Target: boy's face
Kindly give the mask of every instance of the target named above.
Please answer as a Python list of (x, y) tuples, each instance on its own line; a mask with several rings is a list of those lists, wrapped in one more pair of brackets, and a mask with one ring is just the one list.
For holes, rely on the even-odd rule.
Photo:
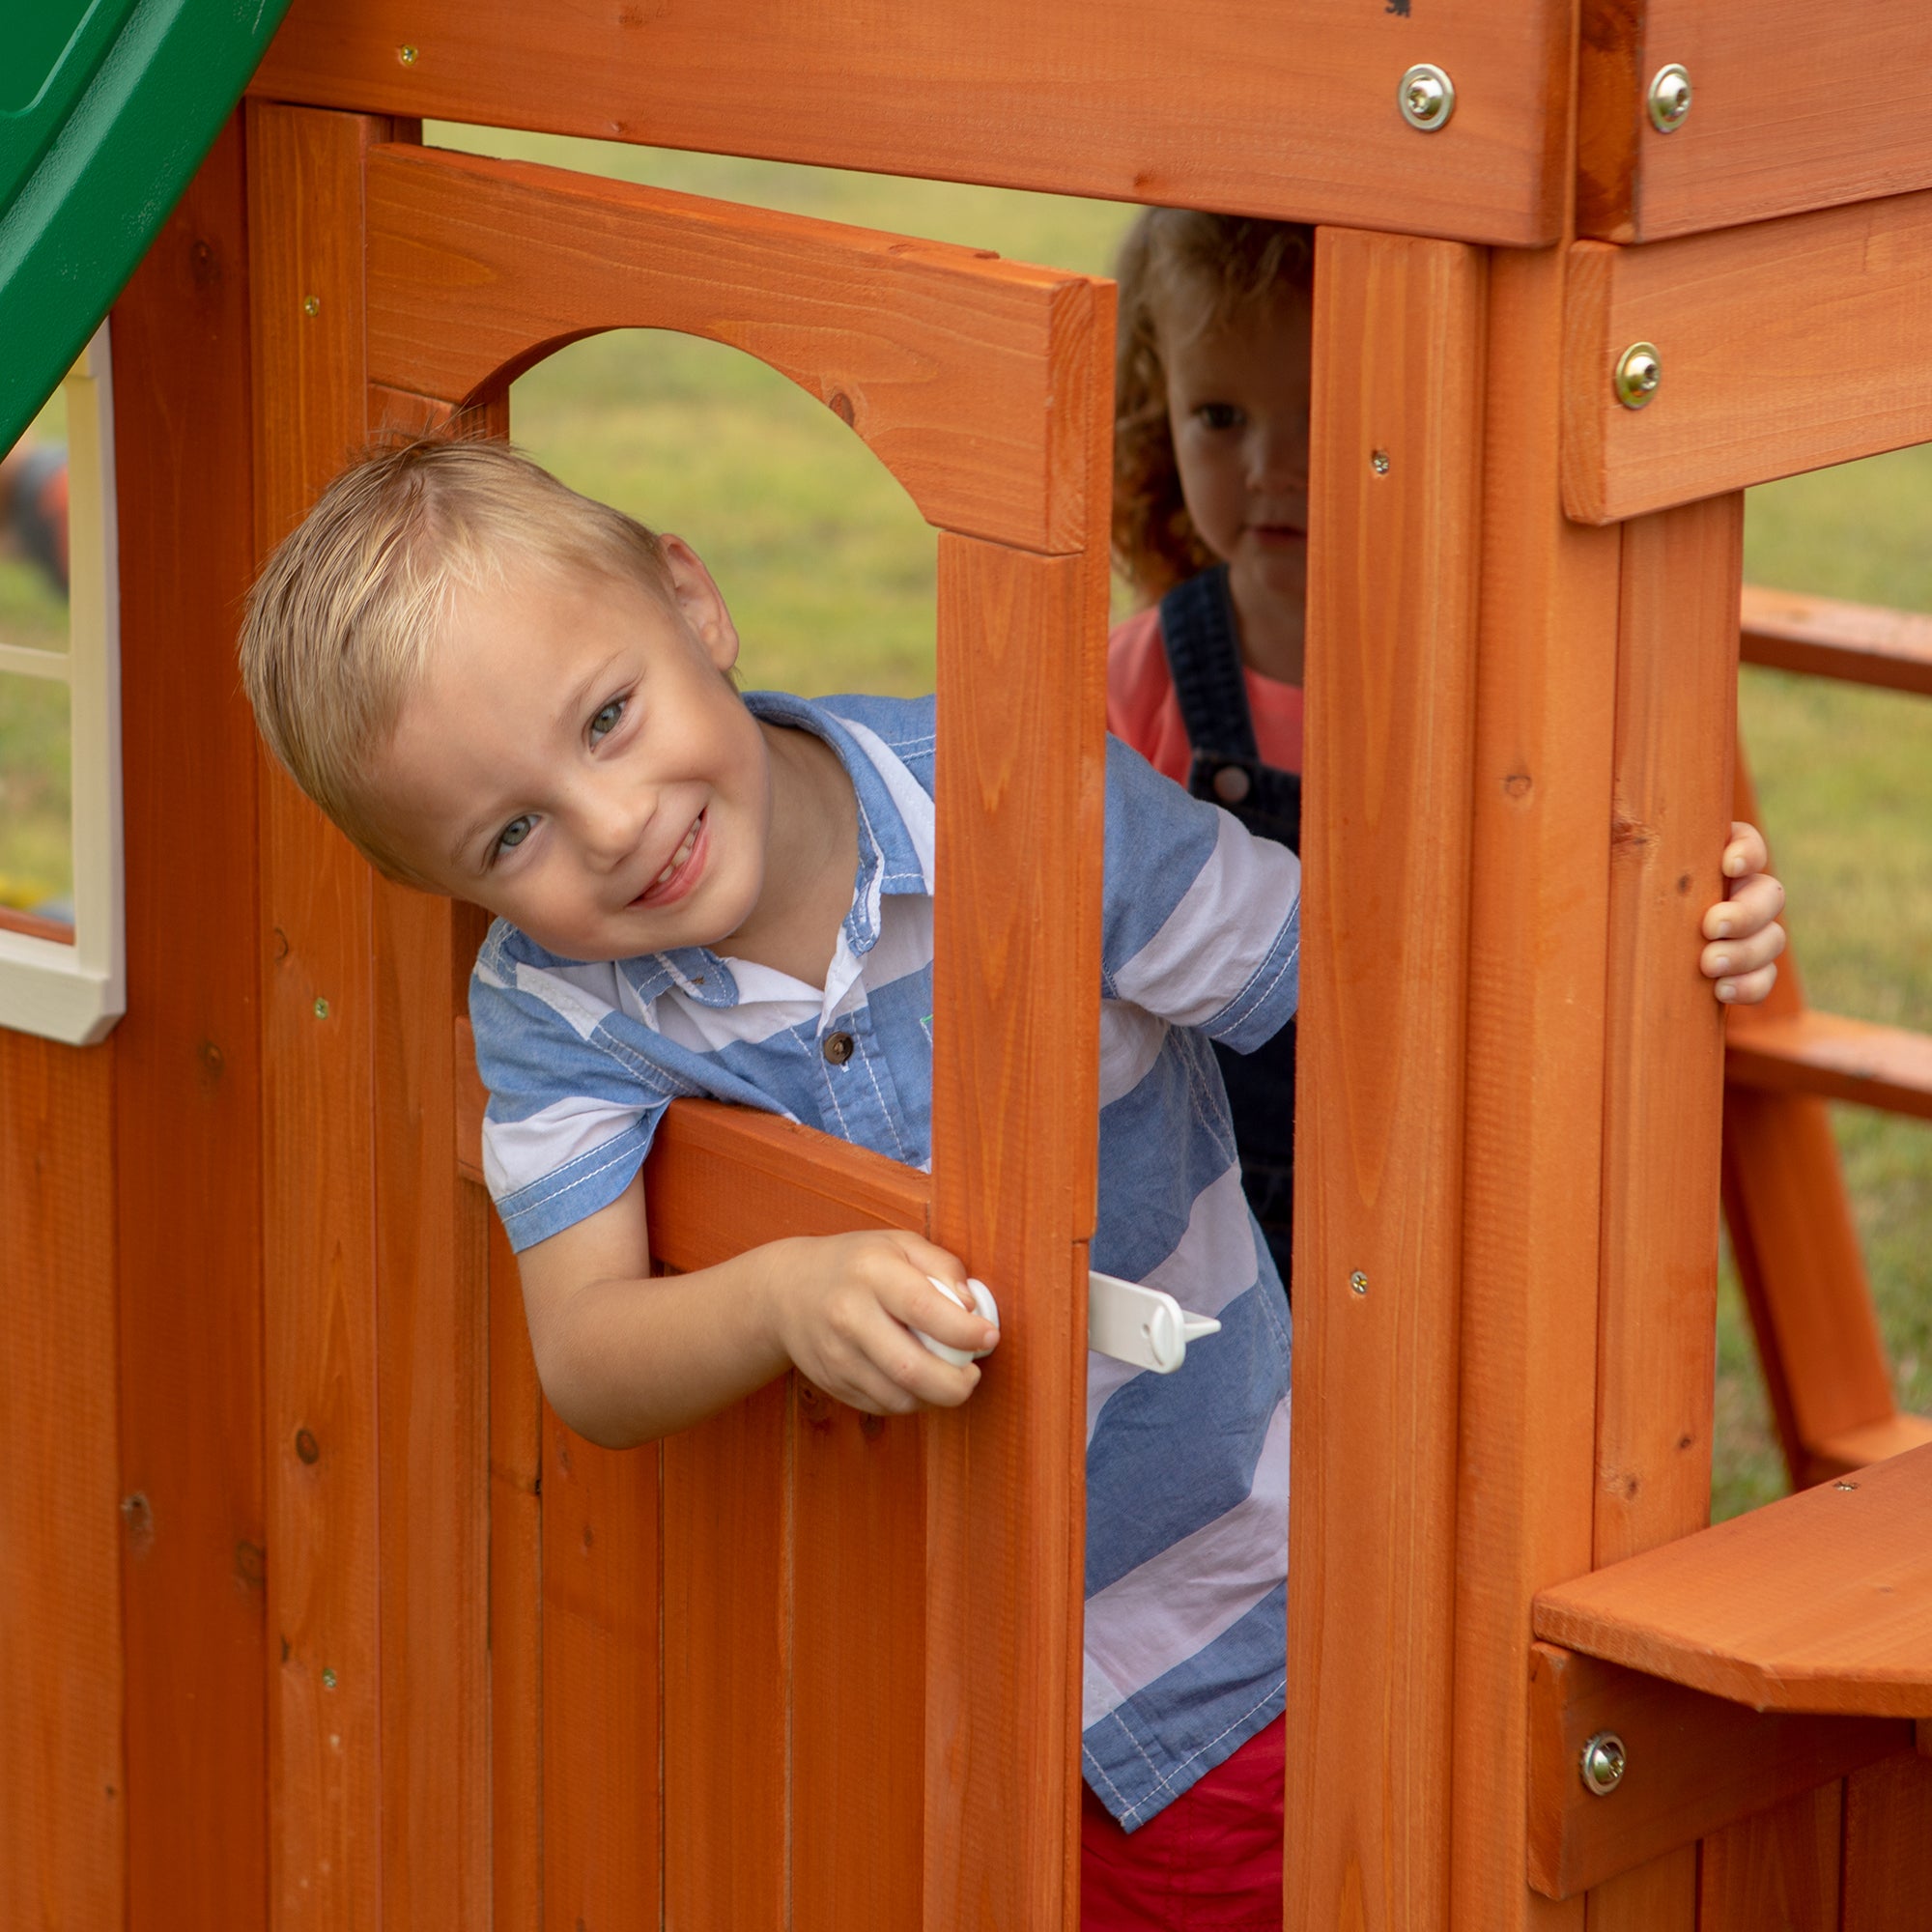
[(738, 652), (737, 633), (708, 573), (686, 545), (666, 538), (676, 611), (631, 582), (516, 567), (500, 588), (457, 592), (447, 628), (374, 770), (382, 818), (392, 848), (433, 886), (506, 918), (553, 952), (595, 961), (722, 941), (745, 922), (763, 894), (770, 813), (769, 769), (762, 732), (724, 676)]
[(1241, 589), (1298, 603), (1305, 596), (1313, 316), (1305, 294), (1284, 290), (1247, 306), (1231, 321), (1163, 349), (1171, 426), (1184, 499), (1196, 529), (1210, 552), (1229, 565)]

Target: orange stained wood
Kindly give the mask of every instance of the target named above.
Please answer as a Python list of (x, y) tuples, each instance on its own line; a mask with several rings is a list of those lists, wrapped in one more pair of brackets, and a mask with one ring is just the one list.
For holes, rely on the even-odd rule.
[(1077, 368), (1090, 324), (1086, 278), (1005, 262), (987, 252), (847, 227), (544, 167), (404, 147), (373, 156), (370, 173), (371, 377), (395, 389), (461, 402), (577, 336), (620, 326), (668, 327), (724, 342), (766, 360), (814, 395), (865, 439), (934, 525), (1046, 552), (1076, 551), (1093, 533), (1104, 543), (1106, 498), (1090, 504), (1083, 469), (1090, 431)]
[(1923, 1532), (1932, 1502), (1932, 1446), (1926, 1446), (1702, 1530), (1695, 1535), (1540, 1593), (1535, 1604), (1535, 1634), (1549, 1641), (1760, 1709), (1889, 1717), (1932, 1716), (1932, 1554)]
[[(374, 1159), (375, 920), (370, 870), (263, 753), (260, 952), (262, 984), (265, 1413), (269, 1516), (270, 1919), (279, 1932), (377, 1922), (383, 1805), (380, 1701), (377, 1240)], [(261, 554), (292, 526), (364, 434), (361, 189), (365, 149), (394, 131), (383, 121), (262, 103), (247, 114), (256, 439), (256, 544)]]
[[(1459, 3), (1423, 21), (1387, 6), (1314, 0), (1268, 11), (1231, 0), (1200, 0), (1182, 14), (1150, 0), (1065, 0), (1047, 8), (1016, 0), (861, 0), (840, 10), (778, 11), (751, 0), (717, 0), (701, 9), (530, 11), (508, 0), (297, 0), (253, 84), (263, 97), (838, 166), (1370, 226), (1522, 245), (1555, 239), (1567, 191), (1567, 100), (1573, 53), (1570, 10), (1543, 0), (1505, 12)], [(1398, 81), (1416, 61), (1440, 64), (1458, 88), (1453, 121), (1428, 135), (1407, 127), (1397, 109)]]
[[(224, 131), (113, 311), (124, 779), (128, 799), (168, 799), (168, 810), (128, 810), (125, 819), (129, 1009), (112, 1035), (113, 1141), (93, 1155), (111, 1171), (119, 1269), (120, 1495), (146, 1498), (148, 1520), (121, 1571), (126, 1669), (137, 1691), (125, 1706), (128, 1927), (258, 1925), (267, 1889), (266, 1695), (258, 974), (257, 741), (231, 655), (234, 613), (254, 567), (244, 152), (238, 116)], [(184, 865), (183, 828), (190, 824), (197, 859)], [(6, 1208), (12, 1243), (25, 1237)]]
[(1890, 1112), (1932, 1118), (1932, 1036), (1808, 1009), (1792, 1015), (1746, 1018), (1729, 1030), (1726, 1075), (1737, 1086), (1773, 1091), (1809, 1094)]
[[(1932, 159), (1923, 141), (1920, 80), (1932, 51), (1932, 25), (1918, 10), (1870, 2), (1820, 8), (1801, 0), (1586, 0), (1582, 12), (1577, 220), (1579, 232), (1610, 241), (1653, 241), (1932, 185)], [(1647, 117), (1646, 95), (1653, 76), (1666, 62), (1685, 66), (1694, 89), (1690, 112), (1677, 130), (1661, 134)]]
[(156, 1528), (151, 1507), (119, 1490), (111, 1047), (76, 1049), (17, 1033), (0, 1032), (0, 1214), (8, 1255), (7, 1317), (0, 1328), (0, 1732), (8, 1741), (9, 1802), (0, 1810), (0, 1923), (117, 1927), (126, 1921), (128, 1801), (123, 1741), (125, 1684), (121, 1570), (152, 1549)]
[(1857, 1772), (1846, 1780), (1844, 1801), (1842, 1932), (1904, 1932), (1932, 1922), (1932, 1762), (1916, 1752), (1895, 1756)]
[[(1590, 1888), (1589, 1920), (1641, 1927), (1695, 1925), (1697, 1840), (1858, 1768), (1912, 1749), (1912, 1725), (1903, 1719), (1764, 1713), (1543, 1642), (1530, 1646), (1530, 1879), (1538, 1889), (1559, 1899)], [(1584, 1785), (1578, 1771), (1588, 1740), (1607, 1730), (1623, 1741), (1627, 1769), (1613, 1793), (1599, 1797)]]
[[(1311, 703), (1301, 852), (1307, 871), (1298, 1081), (1301, 1144), (1326, 1152), (1300, 1169), (1295, 1268), (1296, 1375), (1291, 1565), (1287, 1914), (1293, 1926), (1332, 1922), (1351, 1894), (1422, 1924), (1447, 1923), (1450, 1786), (1428, 1769), (1448, 1759), (1455, 1600), (1456, 1366), (1461, 1255), (1464, 955), (1482, 432), (1481, 385), (1488, 261), (1461, 244), (1323, 229), (1319, 242), (1311, 522), (1322, 534), (1311, 560), (1308, 672)], [(1369, 1710), (1401, 1710), (1400, 1725), (1364, 1722)]]
[(1839, 1925), (1843, 1784), (1833, 1781), (1713, 1835), (1700, 1847), (1698, 1932), (1762, 1932), (1766, 1927), (1833, 1928)]
[(1524, 1650), (1534, 1591), (1591, 1564), (1606, 952), (1610, 872), (1607, 845), (1617, 645), (1618, 535), (1566, 523), (1557, 491), (1563, 264), (1558, 251), (1493, 256), (1489, 294), (1470, 894), (1453, 1760), (1485, 1770), (1452, 1781), (1451, 1926), (1458, 1932), (1513, 1932), (1530, 1925), (1581, 1932), (1582, 1907), (1541, 1901), (1526, 1883)]
[[(1050, 559), (946, 534), (939, 542), (937, 812), (934, 991), (933, 1236), (995, 1290), (1007, 1335), (969, 1404), (926, 1418), (924, 1922), (929, 1927), (1062, 1927), (1077, 1919), (1087, 1245), (1095, 1210), (1100, 891), (1104, 826), (1103, 679), (1108, 589), (1105, 549)], [(1092, 433), (1086, 485), (1096, 503), (1107, 489), (1112, 289), (1094, 287), (1085, 364), (1066, 371)]]
[(1932, 616), (1747, 584), (1741, 598), (1742, 656), (1746, 663), (1932, 696)]
[[(1628, 249), (1581, 241), (1571, 249), (1564, 388), (1563, 495), (1571, 516), (1603, 524), (1932, 438), (1932, 193), (1918, 193)], [(1617, 359), (1637, 341), (1656, 345), (1662, 378), (1647, 408), (1625, 409), (1612, 388)]]

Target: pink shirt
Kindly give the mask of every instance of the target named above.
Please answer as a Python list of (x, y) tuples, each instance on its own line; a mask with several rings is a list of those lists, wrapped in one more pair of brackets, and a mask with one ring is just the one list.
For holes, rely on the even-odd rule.
[[(1183, 784), (1187, 783), (1191, 754), (1161, 639), (1157, 606), (1135, 614), (1113, 629), (1109, 639), (1107, 722), (1109, 730), (1146, 756), (1158, 771)], [(1300, 773), (1302, 760), (1303, 691), (1244, 667), (1247, 696), (1261, 761), (1284, 772)]]

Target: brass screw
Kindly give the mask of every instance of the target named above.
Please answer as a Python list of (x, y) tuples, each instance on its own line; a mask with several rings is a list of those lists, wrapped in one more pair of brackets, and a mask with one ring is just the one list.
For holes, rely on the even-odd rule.
[(1661, 358), (1656, 345), (1647, 341), (1639, 341), (1629, 346), (1619, 357), (1615, 367), (1613, 384), (1617, 399), (1624, 408), (1634, 411), (1646, 408), (1654, 398), (1661, 384)]
[(313, 1009), (314, 1016), (319, 1020), (327, 1018), (329, 1011), (329, 1005), (326, 998), (318, 997), (314, 1002)]
[(329, 1690), (335, 1689), (337, 1684), (336, 1674), (332, 1668), (325, 1667), (321, 1674), (321, 1681), (324, 1688)]
[(1357, 1270), (1350, 1274), (1350, 1288), (1358, 1296), (1366, 1295), (1369, 1287), (1368, 1278), (1365, 1272)]
[(1624, 1742), (1613, 1732), (1605, 1731), (1592, 1735), (1583, 1747), (1579, 1769), (1584, 1785), (1593, 1796), (1607, 1797), (1619, 1786), (1628, 1766)]
[(321, 304), (319, 297), (312, 295), (304, 297), (301, 306), (304, 315), (311, 318), (319, 315)]
[(1386, 449), (1377, 449), (1372, 453), (1370, 461), (1372, 469), (1377, 476), (1388, 475), (1391, 466), (1391, 460)]
[(414, 65), (418, 58), (418, 49), (413, 45), (406, 44), (398, 47), (397, 52), (399, 63), (407, 67)]
[(1690, 109), (1692, 98), (1690, 79), (1686, 69), (1680, 64), (1673, 63), (1661, 68), (1650, 81), (1647, 93), (1647, 112), (1652, 125), (1660, 133), (1670, 134), (1683, 125)]

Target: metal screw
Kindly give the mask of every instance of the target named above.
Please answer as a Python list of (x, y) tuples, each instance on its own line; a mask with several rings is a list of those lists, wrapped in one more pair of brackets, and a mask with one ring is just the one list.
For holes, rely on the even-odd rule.
[(400, 63), (406, 67), (414, 65), (418, 57), (418, 49), (413, 45), (404, 44), (397, 49), (397, 56)]
[(317, 1019), (325, 1019), (328, 1016), (329, 1010), (328, 1003), (326, 998), (318, 997), (314, 1002), (313, 1008), (314, 1015)]
[(332, 1668), (325, 1667), (321, 1674), (321, 1681), (324, 1688), (329, 1690), (335, 1689), (337, 1684), (336, 1674)]
[(1837, 1491), (1850, 1492), (1858, 1491), (1858, 1484), (1849, 1480), (1839, 1479), (1834, 1486)]
[(1647, 341), (1639, 341), (1629, 346), (1618, 358), (1614, 374), (1614, 392), (1623, 407), (1634, 411), (1645, 408), (1653, 399), (1661, 384), (1661, 357), (1655, 345)]
[(1580, 1774), (1585, 1787), (1593, 1796), (1605, 1797), (1616, 1789), (1624, 1776), (1627, 1761), (1625, 1747), (1621, 1738), (1612, 1732), (1605, 1731), (1593, 1735), (1584, 1745), (1580, 1761)]
[(1687, 71), (1682, 65), (1673, 63), (1661, 68), (1651, 80), (1647, 93), (1647, 109), (1652, 126), (1661, 133), (1668, 134), (1680, 128), (1688, 117), (1692, 99), (1691, 84)]
[(319, 314), (321, 305), (319, 296), (309, 295), (302, 299), (302, 310), (305, 315), (312, 318)]
[(1435, 65), (1424, 63), (1410, 67), (1403, 75), (1398, 90), (1398, 104), (1404, 120), (1421, 132), (1437, 131), (1448, 124), (1455, 109), (1456, 90), (1447, 72)]
[(1365, 1272), (1357, 1270), (1350, 1273), (1350, 1287), (1356, 1295), (1367, 1295), (1369, 1282)]
[(1378, 476), (1389, 474), (1391, 467), (1391, 459), (1386, 449), (1376, 449), (1372, 454), (1370, 459), (1372, 470)]

